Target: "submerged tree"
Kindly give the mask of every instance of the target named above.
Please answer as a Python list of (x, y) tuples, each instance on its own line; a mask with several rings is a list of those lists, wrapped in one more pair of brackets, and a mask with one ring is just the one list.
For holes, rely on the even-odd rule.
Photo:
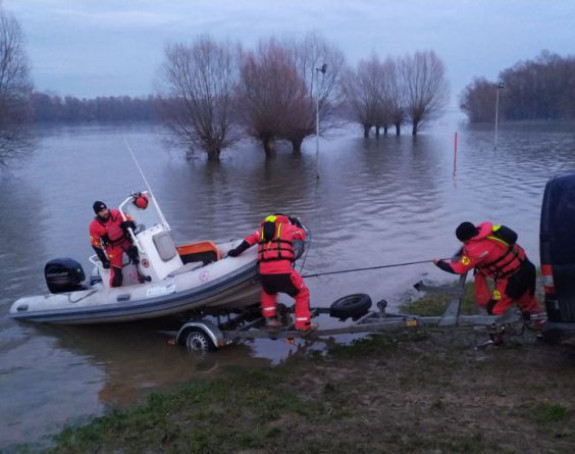
[(406, 85), (396, 60), (388, 57), (383, 63), (375, 53), (370, 59), (359, 61), (356, 71), (348, 71), (346, 76), (345, 87), (348, 107), (352, 120), (361, 124), (364, 130), (364, 137), (367, 138), (372, 127), (375, 127), (375, 134), (378, 138), (383, 127), (383, 134), (387, 134), (389, 126), (394, 125), (396, 129), (396, 135), (400, 134), (401, 127), (406, 117)]
[(382, 116), (381, 101), (382, 97), (379, 61), (376, 56), (374, 56), (368, 61), (363, 60), (358, 63), (357, 70), (348, 70), (345, 76), (344, 87), (350, 112), (351, 119), (363, 126), (364, 134), (365, 138), (369, 137), (369, 133), (372, 127), (382, 124)]
[(267, 157), (274, 151), (276, 139), (290, 137), (286, 129), (288, 125), (297, 125), (297, 117), (301, 115), (306, 118), (306, 105), (307, 91), (304, 81), (299, 75), (294, 62), (293, 52), (272, 38), (268, 42), (261, 41), (255, 51), (246, 52), (242, 56), (241, 69), (241, 81), (239, 86), (237, 102), (237, 113), (248, 134), (261, 142)]
[(405, 82), (400, 73), (398, 63), (393, 58), (387, 58), (382, 65), (383, 81), (385, 87), (384, 91), (384, 98), (382, 101), (386, 106), (387, 119), (389, 123), (395, 126), (396, 134), (399, 136), (401, 132), (401, 125), (405, 122), (406, 116), (406, 93)]
[(316, 109), (318, 115), (317, 119), (321, 125), (320, 131), (324, 132), (335, 125), (338, 112), (343, 102), (343, 79), (345, 60), (343, 53), (336, 47), (323, 39), (315, 33), (310, 33), (301, 41), (286, 44), (292, 51), (295, 66), (306, 87), (307, 95), (299, 100), (303, 103), (285, 120), (289, 120), (284, 124), (284, 136), (292, 145), (294, 151), (300, 151), (303, 140), (307, 137), (316, 134)]
[(161, 68), (161, 78), (159, 91), (161, 95), (161, 112), (164, 119), (181, 143), (187, 146), (190, 152), (197, 148), (204, 150), (207, 154), (209, 160), (218, 161), (221, 151), (234, 143), (237, 139), (232, 131), (232, 109), (234, 89), (237, 83), (237, 68), (231, 46), (217, 43), (208, 36), (202, 36), (193, 45), (179, 44), (167, 45), (165, 52), (165, 60)]
[(6, 12), (0, 3), (0, 165), (5, 164), (6, 159), (16, 154), (20, 150), (19, 143), (22, 138), (23, 128), (27, 121), (30, 113), (29, 104), (32, 87), (27, 56), (24, 47), (24, 38), (19, 23), (10, 13)]
[(440, 113), (448, 101), (449, 92), (445, 74), (445, 68), (443, 63), (433, 51), (422, 51), (403, 58), (402, 63), (402, 76), (405, 82), (406, 94), (406, 112), (413, 124), (412, 133), (415, 136), (425, 120), (433, 118)]

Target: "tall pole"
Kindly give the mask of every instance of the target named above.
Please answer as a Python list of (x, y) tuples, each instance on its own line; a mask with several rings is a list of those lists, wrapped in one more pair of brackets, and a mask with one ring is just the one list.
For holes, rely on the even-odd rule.
[[(319, 179), (320, 175), (319, 174), (319, 76), (317, 77), (316, 100), (316, 179)], [(327, 64), (324, 63), (320, 68), (316, 68), (316, 74), (320, 72), (324, 75), (327, 69)]]
[(496, 98), (495, 119), (495, 130), (494, 145), (494, 149), (497, 149), (498, 143), (498, 128), (499, 106), (499, 97), (500, 89), (504, 88), (504, 83), (498, 83), (497, 87), (496, 88)]
[[(319, 179), (319, 86), (317, 90), (316, 88), (316, 179)], [(319, 76), (318, 79), (319, 81)]]

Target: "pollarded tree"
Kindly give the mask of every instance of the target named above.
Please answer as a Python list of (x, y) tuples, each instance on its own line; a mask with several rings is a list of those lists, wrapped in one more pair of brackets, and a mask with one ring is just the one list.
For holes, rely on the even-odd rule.
[(363, 126), (365, 138), (369, 137), (369, 133), (372, 127), (380, 124), (382, 91), (380, 66), (379, 61), (374, 55), (371, 60), (358, 62), (357, 70), (350, 69), (345, 73), (344, 84), (344, 89), (352, 121), (356, 122)]
[(438, 115), (448, 102), (449, 93), (444, 64), (433, 51), (416, 52), (413, 56), (407, 56), (402, 59), (402, 75), (406, 90), (406, 111), (413, 124), (412, 135), (416, 135), (425, 120), (431, 119)]
[(305, 115), (307, 92), (304, 81), (299, 75), (294, 63), (293, 52), (285, 46), (271, 38), (268, 42), (261, 41), (255, 51), (248, 51), (242, 55), (241, 68), (241, 81), (239, 85), (237, 103), (237, 114), (250, 136), (261, 141), (267, 157), (274, 151), (276, 139), (286, 138), (286, 126), (292, 123), (294, 116)]
[(191, 45), (179, 43), (166, 46), (165, 59), (162, 65), (158, 91), (161, 97), (161, 111), (163, 117), (180, 142), (186, 146), (190, 152), (197, 148), (207, 152), (208, 160), (218, 161), (222, 150), (232, 145), (237, 139), (232, 130), (232, 111), (234, 92), (238, 79), (237, 65), (230, 45), (217, 43), (208, 36), (203, 36)]
[(401, 125), (405, 122), (406, 116), (406, 92), (404, 80), (402, 79), (397, 61), (388, 57), (382, 65), (383, 79), (385, 87), (384, 92), (385, 97), (383, 101), (386, 105), (386, 109), (388, 121), (395, 126), (397, 136), (401, 135)]
[(30, 112), (29, 105), (32, 88), (28, 62), (24, 47), (24, 37), (19, 24), (15, 17), (4, 10), (0, 3), (0, 165), (5, 164), (6, 159), (16, 154), (19, 148), (13, 145), (21, 136), (23, 126), (28, 120)]
[(343, 91), (343, 77), (345, 62), (344, 54), (335, 46), (329, 43), (315, 33), (309, 33), (301, 41), (286, 43), (286, 47), (291, 49), (299, 76), (303, 79), (307, 92), (307, 96), (301, 98), (302, 104), (289, 115), (284, 123), (284, 137), (291, 142), (294, 151), (300, 151), (303, 140), (307, 137), (316, 134), (316, 109), (319, 114), (320, 132), (324, 132), (335, 126), (338, 112), (344, 102)]

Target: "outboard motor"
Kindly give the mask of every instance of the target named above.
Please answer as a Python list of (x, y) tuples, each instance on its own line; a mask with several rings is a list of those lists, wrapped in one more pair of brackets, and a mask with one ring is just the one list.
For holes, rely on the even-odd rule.
[(45, 277), (48, 288), (51, 293), (58, 293), (69, 292), (84, 289), (82, 283), (85, 279), (84, 271), (81, 265), (76, 261), (70, 258), (60, 258), (49, 261), (45, 266)]

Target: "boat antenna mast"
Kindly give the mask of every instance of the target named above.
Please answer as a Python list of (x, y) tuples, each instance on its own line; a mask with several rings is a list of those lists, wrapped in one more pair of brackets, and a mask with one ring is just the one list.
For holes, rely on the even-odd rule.
[(146, 186), (148, 191), (152, 197), (152, 200), (158, 212), (163, 223), (169, 228), (170, 228), (168, 223), (164, 216), (162, 211), (153, 192), (149, 183), (141, 167), (138, 162), (132, 149), (126, 139), (125, 144), (144, 182)]

